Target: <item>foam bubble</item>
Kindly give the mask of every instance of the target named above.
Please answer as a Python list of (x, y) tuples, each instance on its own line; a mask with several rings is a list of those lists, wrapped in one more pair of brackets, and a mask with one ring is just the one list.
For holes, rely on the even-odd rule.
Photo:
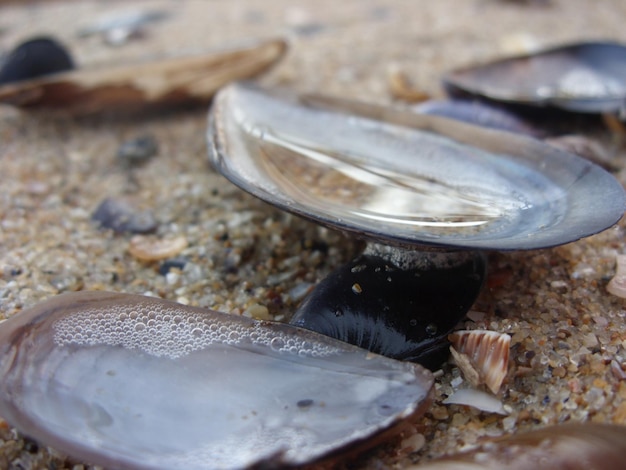
[(69, 345), (92, 346), (100, 345), (121, 346), (128, 349), (139, 349), (150, 355), (175, 359), (206, 348), (214, 344), (225, 344), (233, 346), (245, 344), (261, 345), (279, 353), (318, 357), (322, 357), (339, 353), (338, 349), (330, 345), (299, 337), (296, 329), (292, 331), (278, 328), (271, 323), (251, 322), (247, 319), (207, 310), (205, 314), (199, 310), (155, 299), (147, 299), (131, 303), (120, 301), (104, 306), (89, 307), (58, 319), (54, 325), (54, 340), (59, 346)]

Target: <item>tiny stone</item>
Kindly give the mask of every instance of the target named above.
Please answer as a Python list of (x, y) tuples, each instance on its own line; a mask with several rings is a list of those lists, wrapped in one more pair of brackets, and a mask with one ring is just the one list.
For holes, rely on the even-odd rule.
[(445, 420), (449, 418), (449, 414), (447, 408), (443, 406), (434, 406), (430, 411), (430, 412), (434, 419), (439, 420)]
[(117, 157), (120, 161), (130, 165), (135, 165), (143, 163), (147, 161), (158, 153), (158, 144), (155, 137), (149, 134), (147, 134), (127, 141), (118, 148)]
[(251, 317), (258, 320), (271, 320), (271, 316), (270, 316), (268, 308), (262, 305), (257, 303), (251, 305), (245, 310), (244, 315)]
[(460, 427), (464, 425), (469, 421), (470, 417), (467, 413), (455, 413), (452, 418), (451, 426), (456, 427)]
[(165, 276), (167, 284), (172, 285), (176, 284), (179, 280), (180, 278), (180, 273), (173, 271), (169, 272), (165, 275)]
[(454, 377), (456, 378), (452, 379), (450, 383), (452, 387), (457, 388), (463, 383), (463, 378), (459, 376), (460, 377)]
[(418, 433), (408, 437), (401, 442), (400, 447), (407, 450), (411, 452), (416, 452), (422, 449), (426, 442), (425, 438), (423, 434)]
[(169, 259), (164, 261), (160, 264), (158, 272), (163, 276), (167, 275), (172, 269), (183, 270), (186, 265), (188, 260), (184, 257), (177, 257)]
[(504, 430), (510, 432), (514, 430), (517, 422), (517, 418), (514, 416), (508, 416), (502, 420), (502, 425)]
[(589, 333), (582, 336), (584, 346), (588, 348), (594, 348), (597, 344), (598, 346), (598, 340), (595, 334), (591, 333)]
[(626, 380), (626, 372), (619, 363), (615, 360), (611, 360), (610, 367), (613, 374), (618, 380)]
[(154, 231), (157, 227), (157, 223), (151, 211), (138, 211), (128, 202), (122, 199), (110, 198), (105, 198), (90, 217), (102, 226), (101, 227), (111, 229), (118, 233), (122, 233), (126, 232), (133, 233), (149, 233)]
[(297, 302), (303, 299), (307, 294), (311, 292), (314, 287), (314, 284), (309, 282), (303, 282), (296, 285), (287, 292), (289, 299), (293, 302)]
[(613, 417), (613, 422), (616, 424), (622, 424), (620, 425), (626, 424), (626, 402), (622, 402), (617, 408)]

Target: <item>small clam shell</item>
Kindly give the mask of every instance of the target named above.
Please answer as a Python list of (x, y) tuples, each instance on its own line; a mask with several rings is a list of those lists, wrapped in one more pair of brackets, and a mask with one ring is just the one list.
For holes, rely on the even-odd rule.
[(598, 232), (615, 223), (623, 215), (625, 204), (624, 189), (611, 175), (589, 162), (528, 137), (479, 127), (437, 116), (422, 115), (408, 111), (327, 97), (298, 97), (278, 90), (267, 91), (248, 84), (232, 84), (219, 91), (212, 108), (208, 134), (210, 159), (217, 170), (243, 189), (276, 206), (335, 228), (389, 244), (486, 249), (530, 249), (558, 245)]
[[(474, 386), (484, 383), (492, 393), (497, 394), (508, 372), (508, 366), (511, 336), (493, 331), (477, 330), (460, 330), (450, 334), (448, 338), (452, 344), (453, 353), (459, 354), (461, 358), (467, 358), (469, 365), (472, 369), (471, 373), (476, 372), (478, 381)], [(464, 360), (456, 360), (463, 372)]]
[(369, 445), (421, 414), (431, 401), (432, 374), (418, 365), (388, 359), (323, 336), (285, 324), (268, 323), (141, 296), (99, 292), (84, 292), (58, 296), (10, 318), (0, 326), (0, 415), (23, 432), (78, 459), (113, 468), (151, 469), (176, 468), (192, 469), (293, 466), (316, 462), (332, 453)]
[(539, 106), (551, 106), (571, 111), (591, 113), (606, 113), (623, 111), (626, 98), (626, 47), (620, 44), (605, 42), (585, 42), (566, 45), (543, 51), (499, 60), (483, 65), (460, 69), (447, 74), (444, 78), (445, 85), (454, 92), (459, 90), (468, 93), (500, 101)]
[(485, 442), (472, 450), (454, 455), (422, 465), (411, 467), (411, 470), (586, 470), (620, 470), (624, 468), (624, 457), (626, 453), (626, 427), (616, 425), (587, 423), (554, 426), (539, 430), (505, 437)]

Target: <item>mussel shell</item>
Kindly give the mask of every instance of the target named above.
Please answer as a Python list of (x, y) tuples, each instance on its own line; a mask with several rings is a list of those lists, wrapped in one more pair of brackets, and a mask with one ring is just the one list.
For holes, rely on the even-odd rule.
[[(527, 137), (478, 127), (448, 119), (364, 104), (353, 107), (341, 100), (316, 99), (315, 106), (303, 103), (298, 97), (278, 91), (269, 92), (247, 84), (232, 84), (218, 92), (211, 111), (208, 135), (210, 159), (215, 168), (241, 188), (274, 205), (329, 226), (388, 244), (437, 247), (511, 250), (539, 248), (563, 244), (600, 231), (615, 223), (625, 211), (624, 189), (612, 176), (590, 162)], [(348, 113), (318, 108), (332, 106)]]
[(481, 443), (474, 449), (410, 468), (412, 470), (598, 470), (620, 470), (624, 468), (624, 458), (626, 454), (626, 426), (592, 423), (568, 423), (528, 432), (511, 435)]
[(26, 108), (61, 109), (66, 112), (78, 114), (90, 114), (106, 110), (127, 111), (149, 107), (156, 107), (208, 102), (219, 88), (230, 81), (254, 77), (265, 71), (283, 57), (287, 50), (287, 42), (281, 39), (270, 39), (197, 55), (164, 58), (156, 61), (139, 62), (89, 69), (81, 69), (0, 85), (0, 103)]
[(323, 336), (285, 324), (266, 323), (146, 297), (102, 292), (86, 292), (60, 295), (11, 318), (0, 325), (0, 415), (23, 432), (78, 459), (113, 468), (151, 469), (176, 468), (194, 469), (294, 465), (310, 463), (347, 448), (377, 443), (376, 438), (422, 413), (431, 400), (432, 375), (418, 365), (388, 359)]
[(460, 262), (452, 266), (427, 269), (401, 269), (382, 257), (370, 255), (363, 255), (340, 268), (322, 280), (304, 301), (292, 319), (291, 323), (350, 343), (388, 357), (417, 362), (433, 370), (438, 369), (448, 355), (447, 335), (465, 315), (479, 294), (486, 273), (486, 258), (480, 253), (462, 253)]
[(558, 47), (530, 54), (507, 58), (482, 65), (459, 69), (446, 74), (443, 79), (444, 84), (453, 93), (460, 91), (500, 101), (537, 106), (551, 106), (567, 110), (586, 113), (599, 113), (618, 112), (626, 110), (626, 46), (609, 42), (583, 42)]
[(13, 82), (30, 79), (65, 71), (71, 70), (75, 68), (74, 62), (68, 50), (61, 44), (52, 38), (44, 37), (36, 37), (19, 44), (15, 49), (10, 52), (6, 58), (0, 65), (0, 85)]

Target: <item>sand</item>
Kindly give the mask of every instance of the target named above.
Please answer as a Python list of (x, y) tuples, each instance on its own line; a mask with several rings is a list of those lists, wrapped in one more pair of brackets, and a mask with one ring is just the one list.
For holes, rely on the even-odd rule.
[[(122, 116), (109, 113), (87, 118), (24, 112), (3, 105), (0, 109), (0, 318), (10, 317), (41, 300), (65, 291), (95, 289), (155, 295), (177, 301), (260, 318), (288, 319), (308, 288), (360, 251), (363, 243), (274, 209), (239, 190), (209, 167), (205, 147), (206, 106), (144, 115)], [(626, 41), (626, 3), (621, 0), (498, 1), (494, 0), (385, 1), (174, 1), (90, 2), (41, 2), (0, 5), (0, 49), (7, 51), (24, 38), (50, 33), (68, 46), (82, 68), (217, 48), (247, 39), (286, 35), (292, 43), (287, 57), (260, 80), (264, 83), (385, 103), (393, 101), (389, 88), (391, 73), (402, 71), (416, 89), (437, 98), (443, 96), (440, 78), (448, 69), (574, 40), (607, 39)], [(470, 446), (484, 437), (524, 431), (558, 423), (587, 421), (626, 424), (626, 383), (621, 365), (626, 364), (626, 331), (624, 301), (606, 292), (606, 285), (615, 271), (615, 256), (626, 251), (623, 222), (602, 233), (565, 246), (525, 253), (490, 253), (489, 284), (473, 308), (468, 327), (494, 330), (512, 335), (512, 376), (500, 398), (509, 414), (504, 416), (440, 402), (462, 384), (459, 369), (448, 363), (437, 380), (435, 407), (400, 439), (378, 446), (356, 464), (368, 468), (404, 467)], [(177, 253), (189, 260), (182, 271), (159, 274), (159, 262), (143, 261), (129, 253), (132, 235), (99, 228), (90, 216), (105, 197), (125, 197), (141, 209), (152, 210), (158, 225), (150, 240), (186, 239), (186, 246)], [(0, 429), (0, 468), (88, 468), (26, 438), (4, 423)], [(79, 30), (104, 15), (134, 9), (168, 11), (169, 17), (146, 27), (144, 36), (116, 47), (105, 44), (100, 36), (79, 37)], [(116, 150), (125, 140), (151, 132), (159, 144), (158, 156), (130, 170), (117, 159)], [(595, 134), (614, 154), (615, 176), (626, 184), (626, 151), (613, 140), (610, 132), (596, 129)]]

